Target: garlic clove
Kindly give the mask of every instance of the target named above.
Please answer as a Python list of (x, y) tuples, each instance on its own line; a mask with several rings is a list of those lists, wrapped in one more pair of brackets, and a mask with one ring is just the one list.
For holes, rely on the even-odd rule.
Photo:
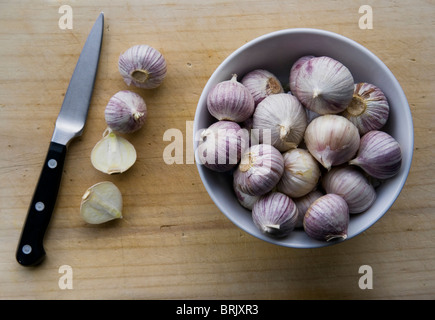
[(271, 192), (259, 198), (257, 202), (253, 205), (252, 214), (253, 222), (261, 232), (276, 237), (284, 237), (289, 235), (294, 230), (298, 215), (298, 209), (292, 199), (284, 194), (277, 192)]
[(115, 134), (111, 129), (107, 129), (104, 133), (102, 138), (94, 147), (91, 153), (91, 161), (93, 166), (100, 171), (109, 174), (121, 173), (127, 170), (135, 163), (137, 156), (134, 146), (126, 139)]
[(105, 181), (96, 184), (86, 190), (86, 191), (82, 197), (80, 209), (81, 216), (87, 223), (94, 224), (100, 224), (112, 220), (122, 218), (122, 205), (123, 207), (122, 195), (118, 188), (111, 182)]
[(365, 134), (361, 139), (360, 145), (357, 156), (349, 162), (349, 164), (358, 166), (364, 170), (369, 175), (378, 179), (387, 179), (396, 175), (400, 171), (402, 160), (402, 156), (400, 144), (390, 135), (382, 131), (374, 130)]
[(277, 190), (293, 198), (297, 197), (301, 197), (313, 190), (316, 186), (321, 174), (317, 161), (313, 157), (307, 150), (296, 148), (288, 151), (283, 154), (284, 162), (284, 172), (277, 186)]
[(346, 109), (341, 114), (353, 123), (358, 129), (361, 136), (370, 131), (381, 129), (387, 121), (389, 116), (389, 105), (387, 99), (381, 89), (369, 83), (357, 83), (354, 87), (354, 92), (352, 100)]
[(243, 207), (249, 210), (252, 210), (254, 205), (258, 200), (261, 197), (259, 196), (253, 196), (246, 193), (242, 192), (237, 184), (233, 183), (233, 185), (234, 191), (239, 202)]
[(283, 93), (268, 96), (261, 102), (256, 107), (253, 117), (253, 128), (261, 130), (260, 137), (260, 143), (267, 143), (266, 138), (270, 133), (270, 143), (280, 151), (283, 152), (296, 147), (302, 141), (305, 130), (307, 126), (307, 121), (305, 109), (295, 97), (289, 94)]
[(328, 170), (333, 166), (342, 164), (352, 159), (358, 150), (360, 142), (360, 138), (358, 130), (350, 121), (343, 117), (338, 115), (324, 115), (314, 119), (307, 127), (304, 138), (305, 143), (312, 156), (318, 161)]
[(333, 194), (326, 194), (313, 202), (308, 209), (304, 217), (303, 223), (305, 232), (312, 238), (320, 241), (343, 240), (347, 238), (347, 234), (349, 222), (349, 210), (346, 201), (340, 196)]
[(293, 93), (305, 107), (319, 114), (336, 114), (344, 111), (352, 99), (354, 90), (354, 80), (352, 75), (348, 68), (338, 61), (324, 56), (312, 58), (302, 63), (295, 77)]
[(167, 66), (166, 61), (161, 53), (156, 49), (148, 45), (135, 45), (127, 50), (119, 56), (118, 67), (119, 71), (127, 85), (133, 85), (140, 88), (153, 89), (159, 87), (166, 76), (167, 70)]
[(230, 80), (224, 81), (217, 84), (209, 93), (207, 97), (207, 106), (208, 110), (212, 116), (219, 120), (227, 120), (237, 122), (242, 122), (252, 116), (255, 106), (254, 100), (250, 92), (244, 85), (237, 81), (237, 76), (235, 73)]
[(201, 134), (197, 150), (198, 159), (201, 164), (214, 171), (221, 172), (229, 171), (237, 165), (241, 157), (242, 139), (243, 135), (239, 135), (240, 127), (236, 122), (222, 120), (211, 125), (206, 129), (201, 132)]
[(114, 131), (122, 133), (131, 133), (137, 131), (144, 125), (147, 114), (147, 108), (145, 102), (141, 96), (131, 91), (124, 90), (118, 92), (111, 97), (105, 109), (105, 119), (108, 126)]
[(244, 193), (255, 196), (261, 196), (271, 191), (279, 181), (284, 171), (284, 160), (281, 154), (277, 149), (270, 145), (264, 144), (258, 144), (251, 147), (243, 153), (239, 164), (233, 175), (233, 183)]
[(295, 228), (303, 228), (303, 220), (306, 213), (306, 212), (312, 203), (319, 198), (324, 195), (321, 191), (317, 190), (314, 190), (301, 197), (297, 198), (293, 198), (293, 200), (296, 205), (298, 209), (298, 217), (297, 222)]
[(295, 81), (298, 73), (302, 65), (307, 61), (315, 57), (311, 55), (307, 55), (300, 58), (293, 64), (290, 71), (289, 82), (290, 91), (293, 92), (295, 91)]
[(336, 194), (342, 197), (347, 202), (349, 209), (349, 213), (354, 214), (363, 212), (370, 208), (376, 199), (376, 192), (373, 186), (368, 181), (364, 174), (355, 167), (347, 166), (342, 167), (336, 167), (329, 171), (322, 179), (322, 185), (326, 192)]
[(247, 74), (242, 78), (241, 83), (248, 89), (252, 96), (256, 105), (261, 102), (265, 98), (270, 95), (285, 92), (279, 80), (275, 75), (268, 71), (263, 69), (257, 69), (252, 71)]

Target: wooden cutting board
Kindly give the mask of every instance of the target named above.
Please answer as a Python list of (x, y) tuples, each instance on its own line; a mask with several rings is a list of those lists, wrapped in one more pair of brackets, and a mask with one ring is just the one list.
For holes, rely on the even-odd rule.
[[(0, 217), (0, 299), (351, 299), (435, 299), (435, 210), (434, 131), (434, 66), (435, 42), (434, 25), (435, 5), (429, 1), (377, 1), (373, 6), (373, 29), (360, 29), (360, 1), (156, 1), (76, 1), (70, 3), (73, 14), (73, 29), (60, 29), (59, 24), (61, 3), (56, 1), (0, 1)], [(415, 144), (413, 165), (405, 187), (394, 205), (384, 217), (366, 232), (340, 245), (319, 249), (304, 250), (279, 247), (261, 241), (240, 230), (221, 213), (209, 197), (200, 179), (195, 164), (187, 163), (168, 165), (163, 158), (163, 151), (170, 142), (162, 138), (168, 129), (178, 129), (183, 136), (185, 149), (190, 142), (185, 125), (193, 121), (198, 99), (209, 77), (226, 56), (245, 43), (268, 32), (295, 27), (319, 28), (339, 33), (361, 43), (383, 60), (401, 83), (410, 104), (415, 128)], [(45, 241), (47, 259), (38, 268), (24, 268), (15, 261), (15, 250), (25, 216), (72, 72), (90, 29), (101, 10), (105, 15), (105, 30), (99, 70), (84, 134), (70, 145), (56, 208)], [(127, 137), (137, 149), (137, 163), (128, 172), (115, 176), (109, 176), (95, 170), (90, 163), (90, 152), (105, 130), (104, 109), (110, 97), (118, 91), (127, 89), (139, 93), (147, 102), (148, 116), (145, 128)], [(148, 44), (163, 52), (168, 64), (168, 75), (163, 85), (156, 90), (148, 91), (127, 87), (116, 69), (119, 54), (134, 44)], [(80, 197), (90, 185), (106, 180), (113, 181), (124, 195), (124, 219), (98, 226), (87, 225), (79, 216)], [(372, 267), (373, 289), (361, 289), (359, 284), (364, 264)]]

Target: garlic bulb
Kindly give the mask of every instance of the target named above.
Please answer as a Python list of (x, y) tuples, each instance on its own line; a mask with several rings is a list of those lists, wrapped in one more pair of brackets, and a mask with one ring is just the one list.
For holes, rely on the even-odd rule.
[(303, 223), (305, 231), (311, 238), (322, 241), (330, 241), (336, 239), (341, 239), (343, 240), (347, 238), (347, 234), (349, 222), (349, 210), (346, 201), (340, 196), (333, 194), (326, 194), (313, 202), (306, 212)]
[(110, 129), (106, 129), (101, 140), (95, 145), (91, 153), (91, 161), (93, 166), (98, 170), (108, 174), (122, 173), (129, 169), (135, 162), (137, 157), (134, 146), (124, 138), (117, 135)]
[(314, 189), (320, 177), (320, 170), (317, 162), (307, 150), (296, 148), (288, 151), (283, 154), (284, 162), (284, 171), (280, 181), (277, 186), (277, 190), (293, 198), (296, 197), (300, 197), (305, 195)]
[(277, 192), (271, 192), (261, 197), (253, 206), (252, 213), (253, 222), (261, 232), (276, 237), (283, 237), (289, 235), (295, 227), (298, 215), (298, 210), (292, 199), (284, 194)]
[(131, 91), (124, 90), (118, 92), (111, 97), (105, 109), (105, 119), (108, 126), (113, 130), (122, 133), (131, 133), (140, 129), (145, 122), (147, 114), (147, 110), (145, 102), (141, 96)]
[(253, 196), (242, 192), (237, 184), (233, 183), (233, 185), (234, 191), (239, 202), (243, 207), (247, 209), (252, 210), (254, 205), (260, 197), (261, 196)]
[(234, 173), (234, 184), (244, 193), (251, 195), (258, 196), (263, 195), (272, 190), (280, 180), (284, 170), (284, 160), (281, 154), (277, 149), (270, 145), (263, 144), (259, 144), (251, 147), (243, 153), (240, 163)]
[(376, 193), (374, 188), (368, 181), (362, 172), (360, 172), (356, 167), (347, 166), (343, 167), (337, 167), (330, 170), (322, 179), (322, 185), (326, 192), (336, 194), (342, 197), (347, 202), (350, 214), (360, 213), (366, 211), (374, 202), (376, 198)]
[(229, 171), (237, 165), (241, 156), (241, 138), (238, 133), (241, 128), (237, 123), (230, 121), (226, 121), (222, 120), (212, 124), (206, 129), (202, 131), (197, 150), (198, 158), (201, 164), (214, 171), (221, 172)]
[(334, 115), (323, 115), (313, 120), (307, 127), (304, 138), (305, 143), (309, 151), (317, 161), (319, 161), (328, 171), (332, 166), (342, 164), (350, 160), (356, 153), (359, 147), (360, 141), (358, 130), (351, 122), (342, 116)]
[(375, 178), (382, 179), (387, 179), (396, 175), (400, 170), (402, 161), (402, 157), (400, 144), (390, 135), (382, 131), (373, 130), (365, 134), (361, 139), (361, 141), (357, 156), (348, 163), (350, 164), (359, 166), (369, 175)]
[(242, 122), (252, 116), (255, 106), (254, 100), (250, 92), (244, 85), (237, 81), (237, 76), (235, 73), (230, 80), (224, 81), (217, 84), (209, 93), (207, 97), (207, 106), (208, 110), (212, 116), (219, 120), (228, 120), (236, 122)]
[(156, 49), (147, 45), (135, 45), (127, 50), (119, 56), (118, 66), (120, 74), (123, 76), (124, 80), (127, 85), (133, 85), (140, 88), (153, 89), (161, 85), (166, 75), (167, 69), (167, 64), (162, 54)]
[(305, 107), (319, 114), (335, 114), (344, 111), (352, 99), (354, 88), (354, 80), (350, 71), (341, 63), (329, 57), (322, 56), (309, 59), (301, 65), (295, 77), (293, 94), (298, 98)]
[(94, 224), (100, 224), (112, 220), (122, 218), (122, 205), (123, 207), (122, 195), (119, 189), (111, 182), (105, 181), (96, 184), (86, 190), (86, 191), (82, 197), (80, 209), (81, 216), (87, 223)]
[(266, 70), (262, 69), (257, 69), (252, 71), (247, 74), (242, 78), (241, 83), (248, 89), (252, 96), (256, 105), (262, 101), (266, 97), (272, 94), (283, 93), (284, 91), (282, 86), (280, 82), (276, 76), (270, 72)]
[(306, 114), (305, 110), (298, 100), (294, 96), (284, 93), (267, 96), (262, 102), (257, 105), (253, 117), (253, 129), (261, 129), (260, 138), (260, 143), (266, 143), (265, 138), (266, 134), (270, 134), (271, 144), (281, 152), (286, 151), (292, 148), (296, 148), (302, 140), (307, 124)]
[(389, 117), (389, 105), (387, 99), (382, 91), (377, 87), (368, 83), (357, 83), (354, 87), (354, 92), (352, 100), (342, 115), (352, 122), (358, 129), (361, 136), (370, 131), (382, 129)]
[(303, 220), (306, 213), (306, 212), (312, 203), (319, 198), (324, 195), (321, 191), (317, 190), (314, 190), (303, 196), (298, 198), (294, 198), (293, 200), (296, 205), (298, 209), (298, 217), (296, 225), (296, 228), (302, 228), (303, 226)]
[(307, 55), (300, 58), (293, 64), (290, 71), (289, 82), (290, 91), (293, 92), (295, 91), (295, 83), (296, 77), (302, 65), (307, 61), (315, 57), (311, 55)]

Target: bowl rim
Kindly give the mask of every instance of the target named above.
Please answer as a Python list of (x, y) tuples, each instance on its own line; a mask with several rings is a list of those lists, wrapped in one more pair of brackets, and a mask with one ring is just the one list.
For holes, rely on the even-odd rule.
[(387, 74), (398, 91), (399, 95), (399, 99), (407, 105), (405, 118), (410, 129), (408, 132), (409, 150), (409, 161), (403, 168), (403, 173), (394, 190), (393, 195), (381, 214), (374, 219), (362, 230), (353, 234), (344, 240), (332, 242), (324, 242), (320, 241), (315, 245), (291, 244), (280, 242), (279, 239), (275, 239), (263, 234), (260, 236), (251, 232), (248, 230), (224, 210), (207, 179), (204, 175), (204, 166), (195, 158), (195, 162), (201, 179), (211, 199), (222, 213), (233, 223), (243, 231), (258, 239), (277, 245), (290, 248), (300, 248), (305, 249), (323, 247), (334, 245), (348, 241), (368, 229), (387, 213), (399, 196), (409, 175), (412, 163), (414, 150), (414, 129), (412, 115), (407, 98), (398, 80), (384, 62), (368, 49), (356, 41), (337, 33), (321, 29), (311, 28), (288, 28), (267, 33), (252, 39), (235, 50), (222, 61), (209, 78), (202, 91), (196, 108), (193, 125), (193, 149), (196, 154), (198, 143), (196, 138), (198, 130), (198, 119), (201, 112), (201, 107), (204, 103), (206, 99), (206, 93), (210, 90), (215, 78), (233, 58), (249, 48), (256, 45), (261, 42), (276, 37), (289, 34), (308, 34), (334, 38), (339, 41), (342, 41), (354, 47), (363, 52), (377, 62)]

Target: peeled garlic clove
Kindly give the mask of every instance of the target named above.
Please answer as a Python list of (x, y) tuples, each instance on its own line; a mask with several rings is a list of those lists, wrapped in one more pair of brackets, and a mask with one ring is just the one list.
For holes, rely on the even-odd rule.
[(283, 93), (284, 90), (280, 82), (276, 76), (270, 72), (266, 70), (262, 69), (257, 69), (252, 71), (247, 74), (242, 78), (241, 83), (248, 89), (252, 96), (256, 105), (262, 101), (266, 97), (272, 94)]
[(284, 194), (277, 192), (272, 192), (264, 196), (263, 196), (253, 205), (252, 216), (254, 223), (260, 231), (266, 234), (277, 237), (284, 237), (290, 234), (294, 230), (298, 215), (298, 210), (292, 199)]
[(305, 231), (311, 238), (322, 241), (329, 241), (337, 239), (341, 239), (343, 240), (347, 238), (347, 234), (349, 222), (349, 210), (346, 201), (340, 196), (333, 194), (326, 194), (313, 202), (306, 212), (303, 223)]
[(200, 139), (197, 150), (198, 159), (201, 164), (214, 171), (221, 172), (229, 171), (237, 165), (241, 157), (241, 150), (242, 142), (241, 137), (239, 134), (240, 127), (236, 122), (222, 120), (211, 125), (201, 133)]
[(284, 167), (284, 161), (282, 155), (277, 149), (270, 145), (262, 144), (252, 146), (247, 150), (243, 154), (239, 164), (233, 175), (234, 178), (233, 183), (244, 193), (255, 196), (260, 196), (265, 194), (272, 190), (279, 181), (283, 173)]
[(112, 182), (107, 181), (98, 183), (87, 189), (82, 198), (80, 209), (82, 218), (88, 223), (93, 224), (100, 224), (112, 220), (122, 218), (122, 207), (123, 205), (121, 192)]
[(368, 181), (362, 172), (361, 172), (356, 167), (346, 166), (344, 167), (339, 167), (331, 169), (322, 179), (322, 185), (326, 192), (336, 194), (342, 197), (347, 202), (349, 209), (349, 213), (354, 214), (366, 211), (374, 202), (376, 198), (376, 193), (374, 188)]
[(333, 166), (342, 164), (352, 159), (358, 150), (360, 142), (360, 138), (358, 130), (351, 122), (342, 116), (334, 115), (323, 115), (313, 120), (307, 127), (304, 138), (307, 147), (312, 156), (324, 166), (328, 171)]
[(298, 98), (305, 107), (319, 114), (336, 114), (344, 111), (352, 99), (354, 90), (354, 80), (352, 75), (348, 68), (341, 63), (329, 57), (322, 56), (309, 59), (302, 64), (295, 78), (293, 94)]
[(147, 45), (135, 45), (127, 50), (119, 57), (118, 66), (120, 74), (123, 76), (124, 80), (127, 85), (133, 85), (140, 88), (153, 89), (161, 85), (166, 75), (167, 69), (166, 61), (161, 53), (156, 49)]
[(402, 161), (402, 157), (400, 144), (390, 135), (382, 131), (373, 130), (365, 134), (361, 139), (361, 141), (357, 156), (353, 160), (349, 161), (349, 164), (358, 166), (363, 169), (366, 173), (375, 178), (382, 179), (387, 179), (396, 175), (400, 170)]
[(277, 190), (293, 198), (296, 197), (301, 197), (307, 194), (315, 188), (320, 177), (320, 170), (317, 162), (307, 150), (296, 148), (288, 151), (283, 154), (284, 162), (284, 172), (277, 186)]
[(318, 190), (314, 190), (303, 196), (298, 198), (294, 198), (293, 200), (296, 205), (298, 209), (298, 217), (296, 225), (296, 228), (302, 228), (303, 226), (303, 220), (306, 213), (306, 212), (312, 203), (319, 198), (324, 195), (323, 193)]
[(280, 151), (286, 151), (292, 148), (296, 148), (303, 138), (304, 133), (307, 126), (307, 121), (305, 109), (295, 97), (289, 94), (282, 93), (268, 96), (261, 102), (256, 107), (253, 117), (253, 128), (261, 130), (260, 139), (260, 143), (269, 143), (267, 138), (270, 138), (270, 143)]
[(105, 131), (101, 140), (96, 144), (91, 153), (91, 161), (94, 167), (98, 170), (108, 174), (122, 173), (129, 169), (136, 161), (136, 152), (134, 146), (124, 138), (117, 135), (109, 129)]
[(290, 91), (293, 92), (295, 91), (295, 83), (296, 77), (302, 65), (307, 61), (315, 57), (311, 55), (307, 55), (300, 58), (293, 64), (290, 71), (289, 82)]
[(253, 196), (245, 193), (240, 190), (239, 186), (234, 183), (233, 182), (233, 187), (237, 198), (240, 204), (245, 208), (249, 210), (252, 210), (254, 205), (258, 200), (261, 197), (259, 196)]
[(242, 122), (252, 116), (255, 106), (254, 100), (250, 92), (244, 85), (237, 81), (237, 76), (235, 73), (230, 80), (224, 81), (217, 84), (209, 93), (207, 97), (207, 106), (208, 110), (212, 116), (219, 120), (228, 120), (236, 122)]
[(117, 93), (111, 97), (105, 109), (105, 119), (108, 126), (113, 130), (122, 133), (131, 133), (140, 129), (145, 122), (147, 114), (147, 110), (145, 102), (141, 96), (131, 91), (124, 90)]
[(352, 100), (342, 115), (352, 122), (358, 129), (361, 136), (370, 131), (382, 129), (389, 117), (389, 105), (387, 99), (382, 91), (377, 87), (368, 83), (357, 83), (354, 87), (354, 92)]

